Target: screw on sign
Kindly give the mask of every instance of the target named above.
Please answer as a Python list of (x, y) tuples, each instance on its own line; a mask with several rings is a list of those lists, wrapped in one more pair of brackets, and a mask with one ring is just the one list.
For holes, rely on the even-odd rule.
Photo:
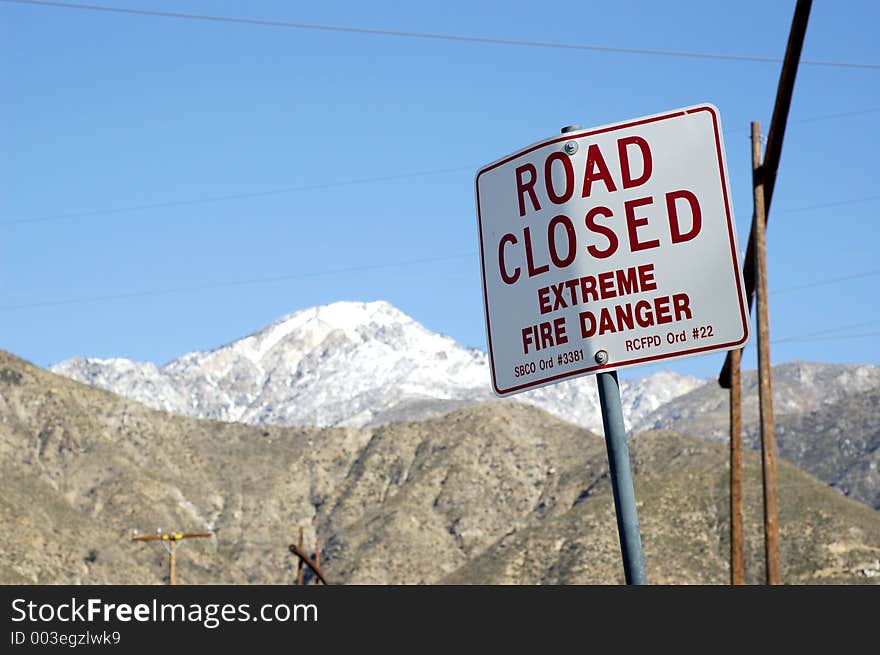
[(644, 581), (642, 556), (615, 370), (659, 361), (738, 348), (748, 340), (748, 318), (718, 109), (705, 104), (591, 129), (565, 128), (564, 135), (542, 141), (481, 169), (475, 178), (484, 302), (493, 390), (503, 396), (588, 374), (597, 374), (612, 475), (621, 477), (615, 491), (627, 582)]

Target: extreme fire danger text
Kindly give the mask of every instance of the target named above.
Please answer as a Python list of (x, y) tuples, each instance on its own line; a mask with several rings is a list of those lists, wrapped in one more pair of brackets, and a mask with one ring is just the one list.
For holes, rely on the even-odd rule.
[(747, 340), (747, 319), (736, 237), (717, 108), (704, 105), (601, 128), (570, 133), (536, 145), (481, 170), (476, 180), (485, 308), (494, 391), (503, 395), (583, 374), (736, 347)]

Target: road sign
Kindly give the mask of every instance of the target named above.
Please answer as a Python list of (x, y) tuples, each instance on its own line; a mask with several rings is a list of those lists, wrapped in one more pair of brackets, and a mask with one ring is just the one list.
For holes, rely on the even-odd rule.
[(512, 394), (578, 376), (739, 347), (748, 340), (748, 317), (718, 109), (704, 104), (606, 126), (571, 132), (533, 145), (481, 169), (475, 177), (486, 319), (493, 388), (498, 395)]

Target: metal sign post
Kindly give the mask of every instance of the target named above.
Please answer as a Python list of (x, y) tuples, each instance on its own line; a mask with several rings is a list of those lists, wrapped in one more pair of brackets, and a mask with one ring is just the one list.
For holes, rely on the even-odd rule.
[(637, 510), (618, 381), (616, 371), (597, 373), (597, 381), (603, 422), (622, 557), (626, 583), (632, 585), (643, 585), (647, 583)]

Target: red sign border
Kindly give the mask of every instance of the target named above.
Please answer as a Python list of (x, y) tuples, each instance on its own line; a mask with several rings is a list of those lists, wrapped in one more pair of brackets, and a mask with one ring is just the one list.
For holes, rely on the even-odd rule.
[[(492, 387), (497, 395), (504, 396), (590, 373), (606, 370), (616, 370), (622, 367), (734, 348), (745, 343), (749, 337), (749, 322), (743, 299), (742, 278), (738, 270), (734, 221), (732, 217), (724, 158), (722, 153), (718, 114), (717, 108), (708, 103), (672, 112), (613, 125), (575, 134), (566, 134), (531, 146), (479, 170), (475, 178), (476, 200), (479, 231), (482, 283)], [(495, 366), (492, 342), (484, 253), (483, 230), (480, 203), (479, 181), (481, 175), (538, 149), (557, 143), (633, 127), (696, 113), (702, 111), (709, 112), (713, 122), (716, 150), (723, 193), (732, 265), (738, 293), (743, 331), (743, 337), (736, 341), (660, 355), (648, 356), (602, 365), (590, 366), (500, 390), (496, 383)]]

